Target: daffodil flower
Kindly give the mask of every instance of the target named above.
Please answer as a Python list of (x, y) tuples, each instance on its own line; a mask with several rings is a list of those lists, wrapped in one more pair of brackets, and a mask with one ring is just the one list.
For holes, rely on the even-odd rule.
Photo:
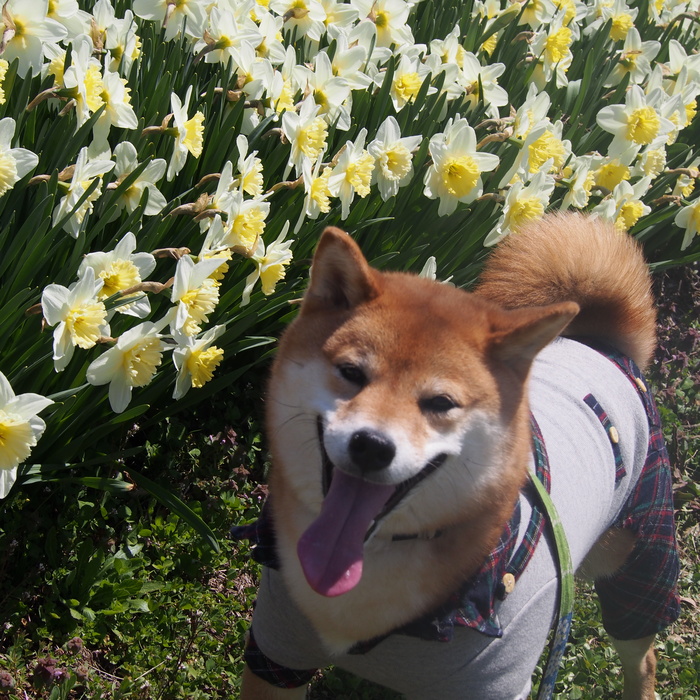
[(652, 71), (651, 62), (655, 59), (661, 48), (660, 42), (654, 40), (642, 41), (638, 30), (632, 26), (625, 39), (624, 46), (619, 55), (618, 61), (604, 85), (610, 87), (619, 84), (625, 76), (629, 75), (630, 84), (642, 84), (647, 80)]
[(77, 120), (77, 127), (79, 127), (104, 104), (103, 96), (104, 86), (101, 66), (98, 60), (93, 57), (93, 43), (87, 35), (81, 35), (75, 39), (72, 45), (71, 65), (66, 69), (63, 78), (63, 90), (67, 92), (74, 101)]
[(251, 293), (257, 280), (260, 279), (262, 286), (262, 291), (265, 296), (272, 294), (276, 285), (285, 275), (285, 268), (293, 258), (290, 248), (294, 240), (284, 240), (289, 229), (289, 222), (286, 222), (276, 240), (266, 247), (262, 238), (258, 239), (255, 251), (251, 257), (256, 266), (254, 272), (247, 277), (240, 305), (245, 307), (249, 302)]
[[(163, 158), (154, 158), (146, 166), (132, 183), (122, 194), (117, 201), (118, 208), (114, 216), (115, 219), (124, 207), (130, 214), (136, 210), (141, 202), (144, 191), (148, 192), (147, 200), (143, 213), (148, 216), (153, 216), (160, 213), (168, 202), (158, 188), (157, 184), (165, 175), (167, 164)], [(116, 145), (114, 152), (115, 163), (114, 174), (117, 185), (121, 182), (139, 166), (137, 151), (133, 144), (126, 140)]]
[(195, 335), (201, 331), (201, 323), (206, 322), (209, 314), (213, 312), (219, 300), (219, 285), (211, 276), (221, 264), (220, 260), (213, 258), (200, 260), (196, 263), (188, 256), (184, 256), (178, 260), (172, 291), (172, 302), (177, 305), (176, 315), (171, 320), (171, 332), (181, 331), (190, 336)]
[(393, 44), (400, 47), (414, 43), (412, 33), (407, 23), (411, 7), (405, 0), (352, 0), (351, 4), (358, 9), (361, 18), (367, 17), (375, 23), (377, 35), (377, 46), (382, 47), (389, 47)]
[(11, 148), (16, 126), (14, 119), (10, 117), (6, 117), (0, 120), (0, 196), (4, 195), (8, 190), (12, 189), (18, 181), (38, 165), (38, 156), (31, 151), (23, 148)]
[(66, 194), (55, 208), (53, 212), (52, 223), (55, 225), (69, 215), (68, 219), (63, 223), (63, 229), (69, 232), (74, 238), (78, 237), (85, 218), (92, 210), (95, 200), (100, 196), (102, 189), (100, 184), (92, 192), (76, 209), (78, 203), (95, 179), (114, 168), (115, 164), (112, 160), (90, 158), (88, 154), (88, 148), (84, 147), (80, 151), (74, 169), (73, 175)]
[(390, 116), (380, 125), (374, 140), (368, 145), (367, 150), (375, 161), (374, 175), (382, 198), (385, 201), (398, 193), (399, 188), (407, 184), (413, 176), (412, 154), (420, 145), (422, 141), (422, 136), (401, 137), (400, 127), (394, 116)]
[(660, 89), (647, 96), (638, 85), (634, 85), (628, 90), (625, 105), (618, 104), (604, 107), (597, 115), (596, 120), (600, 127), (614, 136), (608, 148), (608, 155), (619, 159), (626, 164), (630, 164), (644, 145), (648, 145), (661, 135), (667, 134), (674, 129), (673, 123), (662, 116), (653, 105), (654, 101), (661, 98)]
[(301, 212), (294, 230), (295, 234), (300, 230), (305, 217), (314, 220), (318, 218), (321, 213), (328, 213), (331, 208), (331, 193), (328, 185), (332, 167), (323, 164), (325, 152), (321, 152), (313, 166), (309, 160), (303, 161), (302, 169), (303, 183), (305, 190), (304, 208)]
[(145, 386), (151, 382), (162, 361), (163, 352), (168, 349), (159, 332), (171, 321), (169, 313), (157, 323), (144, 322), (124, 332), (117, 340), (116, 344), (108, 349), (89, 365), (86, 374), (87, 381), (94, 386), (109, 384), (109, 400), (112, 410), (116, 413), (121, 413), (127, 408), (131, 400), (133, 388)]
[(482, 194), (483, 188), (481, 174), (495, 169), (499, 163), (499, 158), (494, 154), (476, 151), (476, 135), (465, 119), (450, 120), (444, 133), (438, 133), (431, 138), (429, 148), (433, 161), (425, 176), (424, 195), (431, 199), (439, 199), (438, 215), (442, 216), (453, 213), (459, 203), (471, 203)]
[(350, 130), (351, 124), (351, 117), (348, 105), (351, 92), (350, 84), (345, 78), (335, 75), (328, 53), (321, 51), (315, 57), (313, 71), (305, 66), (298, 66), (296, 76), (304, 94), (311, 94), (320, 108), (319, 112), (327, 122), (335, 125), (337, 129), (344, 131)]
[(44, 288), (41, 301), (44, 318), (49, 326), (56, 326), (53, 335), (53, 358), (55, 370), (59, 372), (65, 368), (72, 357), (76, 346), (85, 349), (93, 348), (99, 339), (110, 335), (110, 329), (107, 320), (107, 311), (103, 302), (98, 300), (97, 296), (104, 285), (103, 279), (95, 279), (95, 273), (92, 267), (86, 267), (80, 279), (68, 288), (57, 284), (51, 284)]
[(243, 134), (236, 137), (236, 143), (238, 150), (238, 155), (237, 168), (239, 175), (237, 181), (238, 187), (245, 193), (253, 197), (260, 197), (263, 193), (263, 165), (261, 160), (257, 155), (257, 151), (248, 154), (248, 140)]
[(341, 218), (346, 219), (349, 213), (351, 203), (356, 193), (362, 198), (369, 195), (374, 167), (374, 158), (364, 147), (367, 130), (362, 128), (355, 141), (348, 141), (329, 177), (328, 185), (331, 195), (340, 199), (341, 203)]
[(127, 81), (118, 74), (105, 68), (102, 78), (102, 90), (100, 95), (105, 108), (98, 118), (93, 128), (94, 137), (96, 141), (106, 142), (111, 127), (134, 129), (138, 128), (138, 120), (131, 104), (130, 90), (127, 86)]
[[(84, 257), (78, 271), (79, 276), (83, 275), (88, 268), (92, 268), (96, 278), (102, 280), (103, 284), (97, 295), (98, 300), (102, 301), (116, 294), (139, 284), (152, 273), (156, 265), (155, 258), (149, 253), (144, 252), (134, 253), (137, 243), (133, 233), (127, 232), (111, 252), (92, 252)], [(129, 303), (118, 306), (109, 313), (110, 318), (117, 310), (121, 313), (139, 318), (145, 318), (151, 311), (150, 302), (145, 294), (136, 293), (132, 295), (136, 299)]]
[(67, 37), (66, 28), (55, 20), (48, 17), (49, 0), (7, 0), (2, 6), (3, 34), (0, 49), (4, 59), (11, 63), (18, 58), (18, 75), (24, 77), (30, 69), (33, 77), (38, 75), (42, 66), (45, 45), (57, 44)]
[(175, 92), (171, 93), (171, 105), (175, 126), (167, 130), (174, 135), (175, 139), (172, 156), (168, 165), (167, 180), (171, 181), (184, 167), (188, 152), (196, 158), (200, 157), (203, 147), (204, 115), (201, 111), (197, 111), (192, 118), (188, 118), (188, 109), (193, 87), (189, 86), (183, 103)]
[(224, 350), (212, 344), (225, 330), (225, 325), (217, 325), (207, 331), (197, 338), (180, 333), (172, 334), (178, 346), (173, 350), (173, 362), (178, 372), (173, 395), (174, 399), (179, 400), (192, 388), (200, 388), (212, 379), (214, 372), (223, 359)]
[(674, 224), (680, 228), (685, 229), (684, 237), (681, 246), (681, 250), (687, 249), (700, 229), (700, 197), (690, 203), (680, 208), (674, 218)]
[(321, 107), (314, 101), (313, 96), (309, 96), (304, 99), (298, 112), (288, 111), (283, 114), (281, 128), (291, 147), (288, 162), (283, 177), (286, 178), (293, 167), (298, 176), (301, 172), (303, 163), (305, 159), (315, 162), (320, 154), (326, 149), (326, 143), (328, 128), (328, 124), (319, 114)]
[(643, 202), (642, 198), (649, 188), (651, 181), (651, 177), (644, 177), (633, 185), (626, 181), (622, 181), (613, 189), (612, 193), (602, 200), (597, 206), (592, 209), (591, 213), (614, 223), (615, 227), (621, 231), (626, 231), (632, 228), (640, 218), (650, 212), (651, 208)]
[(485, 247), (494, 245), (507, 235), (518, 231), (525, 223), (542, 217), (548, 205), (555, 186), (555, 179), (548, 172), (548, 163), (545, 163), (542, 169), (535, 174), (527, 185), (519, 180), (510, 187), (506, 195), (502, 215), (494, 228), (484, 241)]
[(5, 498), (16, 480), (18, 466), (26, 460), (42, 435), (46, 426), (44, 421), (37, 414), (54, 401), (35, 393), (15, 394), (4, 374), (0, 372), (0, 499)]
[(285, 28), (291, 32), (296, 30), (297, 36), (305, 36), (314, 41), (319, 41), (325, 33), (325, 24), (326, 15), (321, 3), (316, 0), (270, 0), (268, 8), (285, 19)]
[(183, 32), (190, 37), (201, 37), (206, 21), (208, 0), (179, 0), (175, 3), (168, 0), (133, 0), (133, 11), (139, 18), (160, 22), (165, 29), (165, 41), (173, 39)]
[(568, 79), (566, 74), (573, 61), (571, 46), (579, 37), (578, 25), (574, 22), (567, 22), (565, 12), (558, 12), (546, 27), (536, 31), (530, 45), (530, 51), (537, 61), (532, 77), (533, 82), (542, 90), (554, 76), (557, 87), (561, 88), (568, 86)]

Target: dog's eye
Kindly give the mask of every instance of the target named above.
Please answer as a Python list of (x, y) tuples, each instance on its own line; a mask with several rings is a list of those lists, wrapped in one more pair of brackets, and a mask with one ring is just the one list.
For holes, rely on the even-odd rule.
[(337, 366), (337, 369), (342, 378), (350, 383), (360, 387), (367, 385), (367, 377), (363, 369), (356, 365), (348, 363), (344, 363)]
[(419, 406), (422, 411), (428, 413), (434, 413), (438, 414), (447, 412), (454, 408), (459, 407), (459, 404), (447, 395), (437, 395), (432, 397), (424, 398), (419, 400)]

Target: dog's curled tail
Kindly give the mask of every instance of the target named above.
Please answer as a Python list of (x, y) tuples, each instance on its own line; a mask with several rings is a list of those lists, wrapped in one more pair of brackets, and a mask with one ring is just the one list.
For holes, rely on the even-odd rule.
[(601, 219), (581, 214), (560, 212), (529, 223), (516, 233), (511, 234), (498, 245), (486, 263), (476, 293), (508, 308), (545, 305), (563, 301), (576, 301), (582, 310), (562, 334), (569, 336), (592, 337), (610, 344), (630, 357), (643, 369), (650, 362), (656, 343), (656, 316), (649, 271), (639, 245), (632, 237), (617, 230), (614, 225)]

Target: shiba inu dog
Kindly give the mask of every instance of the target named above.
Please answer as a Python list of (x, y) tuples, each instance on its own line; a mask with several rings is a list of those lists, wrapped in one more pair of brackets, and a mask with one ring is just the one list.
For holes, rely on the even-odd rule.
[(271, 374), (267, 402), (267, 429), (273, 461), (269, 497), (261, 523), (238, 534), (256, 540), (258, 558), (266, 564), (252, 626), (242, 693), (244, 699), (302, 698), (314, 670), (333, 663), (413, 698), (527, 698), (532, 673), (546, 642), (557, 604), (558, 572), (541, 511), (528, 488), (528, 471), (536, 468), (548, 484), (568, 539), (574, 567), (596, 581), (605, 624), (623, 663), (626, 700), (654, 698), (654, 635), (678, 616), (677, 574), (669, 469), (653, 403), (636, 366), (646, 367), (655, 347), (655, 314), (647, 267), (635, 241), (602, 221), (573, 213), (548, 216), (506, 239), (491, 256), (474, 293), (416, 276), (372, 269), (351, 237), (331, 227), (322, 234), (299, 315), (283, 336)]

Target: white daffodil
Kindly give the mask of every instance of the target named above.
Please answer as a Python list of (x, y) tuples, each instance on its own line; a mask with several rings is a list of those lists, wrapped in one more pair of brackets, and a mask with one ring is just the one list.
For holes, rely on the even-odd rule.
[(98, 142), (107, 144), (107, 138), (111, 127), (134, 129), (138, 128), (138, 120), (131, 104), (130, 90), (127, 86), (127, 81), (117, 73), (105, 68), (102, 78), (102, 91), (100, 96), (105, 106), (104, 110), (99, 116), (93, 128), (94, 139)]
[(511, 168), (501, 181), (500, 188), (513, 183), (515, 179), (527, 181), (531, 176), (540, 171), (545, 163), (549, 163), (550, 172), (558, 173), (567, 161), (571, 153), (571, 142), (562, 138), (563, 124), (560, 120), (553, 124), (547, 118), (531, 128)]
[(596, 120), (600, 127), (614, 136), (608, 150), (608, 156), (618, 158), (625, 164), (631, 163), (643, 146), (651, 143), (658, 137), (674, 130), (674, 123), (663, 117), (653, 105), (660, 96), (661, 91), (657, 90), (647, 97), (639, 86), (634, 85), (628, 90), (625, 105), (618, 104), (605, 107), (598, 113)]
[(101, 180), (101, 176), (113, 169), (115, 164), (112, 160), (98, 159), (90, 159), (88, 155), (88, 149), (85, 147), (79, 152), (67, 193), (55, 208), (53, 212), (52, 221), (54, 225), (62, 221), (65, 217), (69, 217), (63, 224), (63, 229), (69, 232), (76, 239), (87, 214), (92, 211), (94, 202), (100, 195), (102, 190), (101, 182), (78, 207), (78, 203), (97, 177)]
[(651, 177), (644, 177), (633, 185), (627, 181), (623, 181), (615, 187), (611, 194), (605, 198), (595, 207), (590, 212), (614, 223), (615, 227), (622, 231), (626, 231), (632, 228), (640, 218), (650, 212), (651, 208), (643, 202), (642, 198), (649, 188), (651, 181)]
[(284, 23), (283, 18), (272, 14), (268, 12), (262, 16), (259, 20), (258, 30), (262, 37), (260, 42), (256, 47), (256, 53), (260, 58), (264, 58), (268, 60), (274, 65), (279, 65), (284, 63), (287, 53), (282, 40), (282, 30)]
[(249, 256), (255, 248), (258, 237), (264, 232), (266, 219), (270, 210), (270, 203), (260, 198), (246, 200), (240, 190), (232, 190), (221, 196), (216, 207), (226, 212), (227, 216), (225, 245), (236, 252), (245, 256)]
[(488, 235), (484, 242), (484, 246), (491, 246), (497, 243), (506, 235), (517, 232), (526, 222), (541, 218), (546, 210), (555, 186), (555, 178), (548, 173), (546, 165), (543, 169), (537, 172), (528, 184), (518, 181), (511, 186), (506, 194), (502, 215), (492, 231)]
[(588, 205), (593, 186), (595, 185), (595, 176), (592, 170), (593, 160), (593, 156), (587, 155), (574, 157), (566, 167), (563, 173), (562, 183), (567, 187), (567, 191), (562, 201), (561, 208), (564, 209), (571, 207), (582, 209)]
[(341, 203), (341, 218), (346, 219), (349, 214), (350, 205), (356, 193), (363, 199), (369, 194), (374, 167), (374, 158), (364, 147), (367, 131), (364, 127), (359, 133), (355, 141), (347, 142), (329, 176), (328, 185), (331, 195), (340, 199)]
[[(368, 58), (368, 48), (356, 42), (351, 44), (349, 38), (345, 33), (339, 32), (335, 38), (336, 42), (336, 50), (332, 60), (332, 70), (333, 74), (344, 79), (352, 90), (363, 90), (368, 88), (373, 82), (371, 77), (366, 74), (363, 70)], [(349, 5), (343, 5), (340, 7), (348, 7), (355, 13), (357, 11)]]
[(585, 31), (586, 35), (593, 35), (600, 31), (607, 22), (611, 19), (610, 38), (614, 41), (624, 41), (628, 33), (634, 26), (634, 22), (638, 13), (638, 9), (630, 7), (625, 0), (615, 0), (611, 2), (607, 0), (598, 0), (588, 5), (588, 14)]
[(239, 135), (236, 139), (236, 143), (238, 151), (237, 169), (239, 174), (237, 180), (237, 185), (241, 191), (253, 197), (258, 197), (262, 195), (264, 182), (263, 177), (263, 165), (261, 160), (257, 155), (257, 151), (248, 154), (248, 139), (243, 135)]
[(314, 100), (312, 95), (304, 99), (298, 112), (287, 111), (282, 116), (282, 130), (290, 145), (290, 154), (283, 178), (287, 177), (293, 167), (297, 175), (301, 174), (303, 163), (305, 159), (315, 162), (320, 154), (325, 150), (328, 130), (328, 123), (319, 115), (320, 107)]
[(105, 103), (102, 94), (104, 89), (103, 77), (99, 61), (93, 57), (93, 47), (91, 39), (86, 35), (80, 35), (72, 44), (72, 62), (63, 75), (63, 88), (69, 91), (74, 102), (77, 121), (78, 128)]
[[(430, 67), (422, 62), (418, 56), (411, 58), (406, 55), (402, 55), (393, 75), (390, 91), (391, 98), (396, 111), (400, 111), (404, 106), (415, 100), (425, 79), (430, 75)], [(386, 73), (380, 73), (374, 80), (380, 87)], [(435, 87), (428, 91), (435, 93)]]
[(216, 259), (220, 261), (220, 265), (215, 271), (210, 274), (211, 278), (218, 282), (223, 279), (229, 268), (228, 263), (232, 258), (232, 253), (230, 248), (227, 244), (228, 234), (223, 225), (221, 217), (217, 214), (212, 220), (197, 258), (198, 260), (211, 259)]
[(566, 24), (565, 13), (558, 12), (547, 26), (536, 31), (530, 43), (530, 51), (537, 61), (531, 80), (542, 90), (554, 76), (557, 87), (562, 88), (568, 86), (568, 79), (566, 74), (573, 60), (573, 55), (570, 48), (573, 42), (579, 39), (578, 25), (573, 22)]
[(625, 40), (624, 46), (619, 55), (618, 61), (604, 85), (609, 87), (617, 85), (628, 75), (631, 84), (643, 84), (649, 77), (652, 70), (651, 63), (656, 57), (661, 47), (660, 42), (652, 40), (648, 41), (642, 41), (638, 30), (633, 26), (629, 31)]
[(681, 250), (687, 249), (700, 229), (700, 197), (690, 203), (680, 208), (674, 218), (674, 224), (680, 228), (685, 229), (684, 237), (681, 246)]
[(208, 317), (214, 310), (219, 300), (219, 285), (211, 276), (221, 264), (221, 260), (212, 258), (200, 260), (196, 263), (187, 255), (178, 260), (172, 290), (172, 302), (177, 305), (176, 314), (170, 321), (171, 332), (181, 331), (190, 337), (201, 332), (201, 323), (208, 321)]
[(341, 37), (346, 37), (345, 32), (350, 30), (360, 17), (357, 8), (345, 2), (340, 2), (337, 0), (319, 0), (320, 3), (326, 15), (324, 21), (325, 26), (330, 38), (338, 40)]
[(51, 284), (43, 289), (41, 301), (42, 309), (47, 325), (56, 327), (53, 334), (53, 355), (54, 367), (57, 372), (63, 371), (72, 357), (76, 346), (85, 349), (93, 348), (99, 339), (110, 335), (110, 329), (107, 320), (107, 311), (102, 301), (97, 298), (103, 284), (103, 279), (96, 280), (94, 270), (88, 267), (78, 281), (68, 288), (57, 284)]
[(367, 150), (375, 161), (374, 175), (381, 195), (384, 201), (397, 194), (400, 187), (406, 185), (413, 176), (412, 154), (420, 145), (422, 141), (422, 136), (401, 137), (400, 128), (397, 121), (393, 116), (388, 116), (377, 131), (376, 138), (368, 145)]
[[(84, 257), (78, 271), (78, 276), (83, 276), (87, 268), (92, 268), (95, 278), (103, 280), (103, 285), (97, 294), (97, 299), (103, 301), (117, 293), (138, 285), (154, 271), (156, 264), (155, 258), (150, 253), (142, 252), (135, 253), (136, 245), (136, 237), (129, 231), (119, 242), (112, 251), (90, 253)], [(138, 297), (133, 302), (119, 306), (110, 312), (110, 316), (116, 311), (139, 318), (145, 318), (151, 311), (150, 303), (146, 294), (136, 293), (131, 296)]]
[(659, 176), (665, 169), (667, 160), (666, 144), (665, 139), (661, 138), (644, 148), (642, 152), (638, 155), (637, 159), (631, 172), (632, 176), (637, 176), (641, 177), (648, 176), (655, 178)]
[(337, 129), (347, 131), (351, 125), (350, 111), (347, 103), (351, 93), (350, 85), (346, 79), (335, 75), (328, 54), (321, 50), (315, 57), (313, 71), (305, 66), (297, 66), (296, 71), (297, 81), (305, 95), (309, 94), (313, 95), (314, 100), (319, 106), (319, 112), (327, 122), (335, 125)]
[(90, 33), (91, 15), (87, 12), (81, 10), (77, 0), (50, 0), (48, 8), (47, 17), (56, 21), (63, 25), (67, 31), (66, 42), (73, 41), (78, 35)]
[(245, 307), (249, 302), (251, 293), (257, 280), (260, 279), (264, 296), (273, 293), (276, 285), (285, 275), (285, 268), (293, 258), (290, 248), (294, 241), (285, 239), (289, 226), (288, 221), (283, 227), (277, 239), (266, 247), (264, 241), (259, 237), (255, 251), (251, 257), (255, 265), (255, 270), (247, 278), (240, 305)]
[(8, 190), (12, 189), (17, 182), (37, 166), (39, 157), (31, 151), (23, 148), (12, 148), (11, 144), (14, 137), (16, 126), (15, 120), (9, 116), (0, 120), (0, 196), (4, 195)]
[(46, 426), (44, 420), (36, 415), (54, 401), (35, 393), (27, 393), (16, 395), (5, 375), (0, 371), (0, 499), (6, 498), (16, 479), (18, 466), (26, 460), (42, 435)]
[(269, 9), (284, 18), (285, 24), (285, 30), (291, 33), (296, 29), (297, 37), (305, 36), (314, 41), (319, 41), (325, 33), (325, 24), (326, 14), (322, 4), (316, 0), (271, 0), (268, 5)]
[(466, 91), (465, 101), (470, 107), (474, 107), (482, 101), (487, 108), (487, 113), (490, 118), (498, 118), (499, 114), (498, 108), (507, 105), (509, 101), (507, 91), (497, 84), (497, 79), (504, 73), (506, 66), (502, 63), (495, 63), (483, 66), (473, 53), (465, 51), (462, 55), (462, 68), (460, 72), (459, 81)]
[(177, 345), (173, 350), (173, 362), (178, 372), (173, 395), (174, 399), (179, 400), (192, 388), (200, 388), (212, 379), (214, 372), (223, 359), (224, 350), (212, 344), (225, 330), (225, 325), (217, 325), (196, 338), (179, 333), (173, 335)]
[(86, 374), (87, 381), (94, 386), (109, 384), (109, 400), (112, 410), (116, 413), (121, 413), (127, 408), (131, 400), (133, 388), (145, 386), (151, 382), (162, 361), (163, 352), (168, 349), (162, 339), (160, 332), (170, 320), (169, 315), (156, 323), (144, 322), (124, 332), (117, 340), (116, 344), (103, 353), (89, 365)]
[(213, 6), (210, 12), (206, 30), (203, 38), (196, 42), (193, 49), (196, 55), (202, 53), (205, 63), (220, 63), (225, 66), (233, 56), (232, 49), (239, 48), (243, 41), (254, 47), (258, 46), (263, 40), (262, 35), (253, 21), (248, 17), (239, 19), (229, 8)]
[[(144, 191), (149, 192), (144, 210), (145, 215), (152, 216), (160, 213), (166, 205), (167, 201), (156, 185), (165, 175), (167, 164), (165, 160), (160, 158), (153, 158), (131, 184), (121, 195), (118, 200), (119, 209), (115, 214), (115, 218), (124, 207), (130, 213), (134, 212), (141, 202)], [(136, 149), (131, 142), (123, 141), (114, 148), (115, 165), (114, 170), (115, 186), (117, 186), (139, 166), (138, 158)]]
[(304, 161), (302, 169), (303, 182), (306, 194), (303, 208), (293, 232), (298, 233), (306, 216), (314, 221), (322, 213), (328, 213), (331, 208), (331, 193), (328, 185), (332, 167), (322, 164), (325, 153), (321, 153), (313, 167), (310, 161)]
[(534, 2), (525, 2), (523, 10), (520, 19), (519, 24), (527, 24), (534, 30), (543, 25), (549, 25), (556, 14), (557, 7), (552, 0), (538, 0)]
[(682, 44), (675, 39), (671, 39), (668, 43), (669, 60), (665, 66), (669, 75), (676, 76), (684, 69), (689, 72), (689, 78), (696, 81), (700, 81), (700, 54), (688, 54)]
[(547, 115), (548, 115), (551, 102), (549, 95), (544, 91), (540, 91), (534, 83), (530, 83), (525, 101), (522, 104), (516, 111), (513, 124), (513, 134), (517, 139), (525, 140), (533, 127), (539, 125), (548, 120)]
[(111, 59), (108, 66), (110, 71), (119, 72), (123, 75), (128, 75), (134, 60), (140, 55), (140, 40), (136, 32), (136, 23), (131, 9), (126, 9), (122, 18), (116, 17), (114, 9), (109, 0), (97, 0), (92, 10), (92, 32), (96, 33), (109, 53)]
[(24, 77), (30, 69), (33, 77), (38, 75), (43, 64), (44, 48), (48, 45), (55, 45), (67, 38), (67, 30), (63, 25), (48, 16), (49, 0), (5, 0), (2, 9), (2, 21), (3, 35), (0, 44), (0, 52), (5, 60), (11, 63), (18, 58), (18, 75)]
[(188, 109), (193, 87), (189, 86), (183, 103), (175, 92), (171, 93), (171, 107), (175, 124), (167, 131), (175, 137), (173, 152), (167, 170), (167, 180), (171, 181), (181, 171), (185, 164), (188, 152), (198, 159), (201, 154), (203, 146), (204, 123), (205, 117), (201, 111), (197, 111), (192, 117), (188, 119)]
[(168, 0), (133, 0), (133, 11), (139, 18), (160, 22), (165, 29), (165, 41), (173, 39), (183, 32), (190, 37), (200, 37), (206, 25), (208, 0), (179, 0), (175, 3)]
[(449, 121), (445, 132), (434, 135), (430, 141), (429, 150), (433, 161), (425, 176), (424, 194), (431, 199), (439, 198), (439, 216), (450, 214), (457, 208), (458, 203), (470, 203), (483, 193), (481, 174), (495, 169), (499, 163), (499, 158), (495, 154), (477, 152), (475, 132), (464, 118)]
[(369, 18), (376, 25), (377, 45), (381, 47), (389, 47), (393, 44), (399, 47), (414, 44), (412, 32), (407, 23), (411, 7), (405, 0), (351, 0), (351, 5), (358, 9), (360, 19)]

